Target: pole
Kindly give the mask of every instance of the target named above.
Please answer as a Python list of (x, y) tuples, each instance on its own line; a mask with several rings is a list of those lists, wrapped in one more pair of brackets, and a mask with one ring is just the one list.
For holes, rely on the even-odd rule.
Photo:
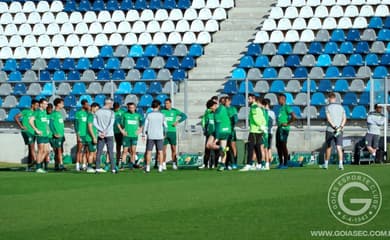
[(245, 110), (246, 114), (245, 121), (245, 128), (248, 129), (249, 129), (249, 119), (248, 119), (249, 117), (248, 106), (249, 108), (248, 103), (249, 88), (248, 83), (248, 78), (245, 78)]
[(306, 101), (307, 99), (307, 104), (308, 110), (306, 114), (307, 126), (310, 130), (311, 121), (310, 123), (311, 118), (310, 113), (311, 112), (310, 109), (311, 105), (310, 104), (311, 83), (311, 79), (309, 78), (307, 78), (307, 96)]
[(376, 81), (372, 78), (370, 78), (370, 111), (373, 111), (374, 107), (375, 96), (374, 95), (375, 85), (374, 81)]
[[(387, 109), (388, 103), (388, 77), (386, 76), (384, 80), (385, 98), (385, 103), (386, 107), (384, 107), (385, 122), (384, 125), (384, 150), (387, 155), (387, 137), (388, 119), (388, 113)], [(386, 157), (387, 159), (387, 156)]]

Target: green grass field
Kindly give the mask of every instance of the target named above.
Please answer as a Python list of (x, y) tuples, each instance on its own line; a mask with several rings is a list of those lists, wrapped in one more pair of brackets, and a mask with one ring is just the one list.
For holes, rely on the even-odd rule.
[[(346, 170), (342, 172), (332, 166), (326, 171), (313, 167), (293, 168), (286, 170), (272, 170), (268, 172), (220, 172), (208, 170), (201, 171), (195, 170), (169, 171), (159, 174), (155, 171), (150, 174), (145, 174), (141, 171), (123, 172), (117, 175), (108, 174), (92, 175), (74, 172), (39, 174), (33, 173), (5, 171), (0, 171), (0, 239), (181, 239), (313, 239), (309, 232), (313, 230), (389, 230), (390, 208), (390, 165), (372, 165), (370, 166), (346, 166)], [(373, 177), (381, 187), (383, 198), (382, 209), (373, 221), (360, 227), (349, 227), (338, 222), (328, 210), (327, 197), (329, 186), (339, 175), (349, 171), (361, 171)]]

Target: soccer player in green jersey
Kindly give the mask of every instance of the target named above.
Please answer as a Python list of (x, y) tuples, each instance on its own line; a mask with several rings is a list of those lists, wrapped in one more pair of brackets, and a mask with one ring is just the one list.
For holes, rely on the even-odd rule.
[(119, 166), (119, 164), (121, 161), (121, 155), (123, 143), (123, 136), (121, 132), (118, 127), (118, 125), (120, 125), (122, 121), (122, 117), (125, 112), (125, 111), (120, 108), (120, 104), (117, 102), (115, 102), (113, 106), (115, 115), (114, 131), (114, 135), (116, 147), (116, 165)]
[(178, 124), (186, 120), (187, 119), (187, 115), (179, 110), (172, 107), (172, 102), (170, 98), (169, 98), (165, 100), (165, 107), (161, 112), (165, 117), (168, 126), (166, 136), (164, 140), (163, 157), (163, 170), (166, 170), (166, 155), (167, 145), (170, 144), (171, 148), (171, 156), (173, 163), (172, 168), (177, 171), (177, 158), (176, 153), (177, 137), (177, 133), (176, 128)]
[(228, 169), (237, 169), (237, 149), (236, 144), (237, 138), (235, 129), (234, 129), (236, 124), (238, 121), (238, 115), (236, 107), (232, 106), (231, 105), (231, 98), (232, 97), (229, 96), (225, 97), (225, 104), (231, 123), (231, 134), (228, 141), (228, 145), (231, 149), (231, 151), (229, 151), (229, 154), (227, 159), (228, 161), (227, 165)]
[(76, 112), (75, 119), (75, 128), (77, 140), (77, 145), (76, 166), (76, 171), (80, 171), (80, 164), (83, 164), (82, 168), (86, 170), (86, 160), (88, 156), (88, 150), (86, 144), (85, 138), (87, 133), (87, 120), (88, 112), (90, 107), (88, 102), (85, 98), (81, 102), (82, 109)]
[(129, 168), (132, 169), (135, 167), (137, 140), (138, 142), (138, 135), (142, 132), (144, 120), (142, 115), (136, 112), (136, 104), (131, 102), (127, 104), (128, 111), (122, 115), (122, 122), (117, 126), (123, 136), (123, 149), (121, 167), (123, 169), (128, 155), (130, 152), (130, 157)]
[(35, 133), (37, 137), (38, 151), (37, 158), (37, 162), (36, 173), (47, 173), (47, 171), (42, 168), (42, 163), (47, 157), (49, 153), (49, 121), (47, 115), (46, 110), (48, 103), (46, 99), (40, 99), (39, 103), (39, 107), (30, 118), (29, 122)]
[(215, 160), (215, 152), (212, 148), (213, 145), (215, 140), (215, 109), (216, 111), (218, 104), (213, 100), (211, 99), (207, 101), (206, 105), (207, 109), (202, 117), (202, 126), (205, 137), (205, 148), (204, 161), (203, 165), (198, 168), (202, 169), (206, 167), (213, 168)]
[(66, 170), (63, 164), (63, 144), (65, 140), (64, 133), (64, 120), (61, 112), (64, 106), (64, 100), (61, 98), (57, 98), (53, 101), (55, 110), (51, 113), (50, 120), (50, 128), (52, 135), (51, 141), (51, 145), (54, 151), (55, 166), (55, 170), (59, 171), (63, 171)]
[(276, 141), (276, 145), (278, 153), (279, 160), (279, 164), (278, 169), (288, 169), (288, 154), (287, 141), (289, 133), (290, 128), (290, 124), (296, 120), (296, 116), (290, 107), (286, 103), (286, 96), (282, 93), (278, 95), (278, 102), (280, 106), (279, 113), (277, 117), (277, 122)]
[(52, 140), (52, 132), (50, 128), (50, 125), (51, 115), (53, 111), (54, 107), (52, 103), (48, 103), (46, 110), (49, 126), (49, 136), (48, 134), (49, 142), (49, 153), (46, 158), (44, 162), (43, 163), (44, 169), (46, 170), (48, 169), (48, 165), (50, 162), (51, 158), (51, 154), (50, 148)]
[[(94, 120), (94, 116), (96, 112), (99, 108), (99, 104), (97, 103), (92, 103), (90, 107), (90, 111), (88, 112), (87, 121), (87, 131), (86, 140), (88, 148), (88, 152), (89, 152), (88, 158), (87, 173), (96, 173), (95, 169), (93, 169), (92, 165), (94, 161), (96, 161), (97, 142), (98, 136), (98, 132), (97, 128), (93, 125)], [(99, 169), (100, 171), (104, 169)]]
[(263, 105), (267, 111), (268, 117), (268, 121), (267, 125), (268, 129), (268, 142), (269, 143), (265, 144), (266, 148), (266, 162), (265, 166), (263, 170), (270, 170), (270, 165), (272, 161), (272, 138), (273, 134), (272, 133), (272, 129), (273, 127), (276, 123), (275, 113), (270, 109), (271, 107), (271, 103), (270, 99), (266, 98), (263, 101)]
[(33, 165), (36, 160), (35, 147), (35, 141), (36, 139), (34, 131), (29, 122), (30, 117), (33, 115), (35, 110), (38, 109), (39, 105), (39, 101), (38, 101), (34, 99), (31, 102), (31, 108), (29, 108), (22, 110), (22, 112), (15, 115), (14, 119), (17, 124), (21, 130), (21, 132), (25, 145), (28, 146), (28, 155), (27, 166), (26, 171), (31, 171), (31, 169)]

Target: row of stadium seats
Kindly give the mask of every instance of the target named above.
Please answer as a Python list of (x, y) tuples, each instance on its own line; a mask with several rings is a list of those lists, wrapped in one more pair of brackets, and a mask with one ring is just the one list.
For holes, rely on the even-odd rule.
[[(266, 31), (262, 30), (257, 32), (253, 43), (265, 43), (296, 42), (300, 41), (303, 42), (310, 42), (315, 41), (324, 42), (333, 41), (342, 42), (346, 40), (348, 35), (346, 35), (343, 29), (336, 29), (337, 25), (329, 29), (334, 29), (330, 36), (328, 29), (322, 29), (316, 32), (311, 29), (306, 29), (302, 31), (294, 30), (288, 30), (285, 34), (283, 31), (279, 30), (272, 31), (270, 34)], [(373, 42), (374, 41), (390, 41), (390, 29), (384, 28), (379, 30), (370, 28), (362, 25), (360, 28), (364, 28), (364, 30), (360, 36), (356, 41), (360, 40)], [(359, 27), (353, 26), (354, 29)], [(377, 35), (376, 30), (378, 33)]]
[[(306, 80), (302, 83), (298, 80), (291, 80), (287, 81), (277, 80), (271, 81), (263, 80), (259, 80), (254, 83), (252, 81), (248, 81), (248, 93), (265, 93), (270, 92), (281, 93), (285, 92), (290, 93), (297, 93), (302, 92), (306, 93), (308, 89), (308, 81)], [(314, 93), (318, 91), (319, 92), (332, 92), (330, 91), (339, 92), (369, 92), (371, 88), (371, 80), (367, 81), (367, 85), (362, 79), (355, 79), (351, 81), (348, 81), (344, 79), (339, 79), (333, 82), (328, 79), (324, 79), (319, 81), (311, 80), (310, 83), (310, 92)], [(247, 86), (245, 81), (237, 82), (239, 81), (232, 80), (225, 82), (224, 87), (222, 92), (226, 94), (237, 94), (235, 93), (245, 94)], [(381, 81), (374, 81), (374, 92), (383, 91), (383, 85), (380, 85)]]
[(271, 19), (278, 19), (285, 18), (294, 19), (299, 17), (306, 18), (318, 17), (319, 18), (324, 18), (329, 16), (338, 18), (341, 17), (357, 17), (359, 16), (364, 17), (377, 16), (381, 16), (385, 17), (389, 15), (389, 10), (386, 4), (375, 5), (371, 5), (367, 4), (362, 6), (350, 5), (347, 6), (337, 5), (328, 6), (320, 5), (316, 7), (308, 6), (297, 7), (295, 6), (290, 6), (284, 9), (278, 6), (272, 7), (269, 17)]
[(288, 7), (293, 6), (297, 7), (308, 6), (314, 7), (322, 5), (323, 6), (329, 6), (338, 5), (342, 6), (355, 5), (366, 5), (364, 4), (373, 5), (386, 4), (390, 3), (390, 1), (386, 0), (279, 0), (276, 5), (276, 6), (281, 7)]
[[(190, 8), (185, 10), (175, 9), (170, 11), (163, 9), (156, 11), (155, 13), (151, 10), (145, 10), (140, 13), (135, 10), (131, 10), (126, 13), (121, 10), (117, 10), (112, 13), (106, 11), (102, 11), (97, 14), (94, 12), (87, 12), (83, 14), (79, 12), (73, 12), (69, 14), (65, 12), (54, 13), (50, 12), (46, 12), (42, 14), (37, 12), (33, 12), (28, 14), (22, 13), (18, 13), (13, 16), (9, 13), (0, 13), (0, 19), (3, 24), (12, 24), (16, 25), (31, 24), (42, 24), (46, 25), (55, 24), (60, 25), (67, 24), (71, 24), (75, 25), (79, 23), (84, 23), (88, 24), (93, 23), (97, 23), (104, 24), (108, 22), (112, 22), (116, 23), (123, 22), (135, 22), (140, 21), (145, 23), (145, 24), (151, 21), (156, 21), (160, 22), (169, 20), (174, 21), (184, 20), (188, 21), (199, 20), (207, 20), (212, 19), (221, 20), (226, 18), (226, 10), (222, 8), (211, 9), (207, 8), (200, 9), (199, 11), (193, 8)], [(11, 26), (9, 32), (13, 31), (14, 26)]]

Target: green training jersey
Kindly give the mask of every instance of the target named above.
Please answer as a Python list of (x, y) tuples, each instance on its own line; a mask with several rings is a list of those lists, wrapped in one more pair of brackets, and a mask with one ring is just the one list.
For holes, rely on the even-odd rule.
[[(278, 113), (277, 121), (278, 127), (282, 126), (282, 123), (283, 124), (287, 124), (289, 122), (291, 113), (292, 113), (290, 106), (286, 105), (281, 106), (279, 110), (279, 115)], [(289, 126), (283, 126), (286, 129), (288, 129), (291, 127)]]
[(45, 137), (49, 137), (50, 132), (49, 129), (49, 118), (45, 110), (37, 109), (39, 110), (34, 111), (34, 115), (35, 121), (34, 122), (37, 129), (42, 132), (42, 134), (38, 136)]
[(249, 114), (249, 124), (250, 130), (249, 128), (250, 133), (262, 133), (267, 131), (267, 129), (265, 127), (266, 125), (263, 110), (256, 104), (258, 103), (252, 103), (250, 107)]
[(207, 109), (202, 117), (202, 126), (204, 133), (206, 136), (213, 135), (215, 132), (215, 114), (211, 110)]
[(176, 132), (176, 126), (174, 126), (174, 124), (178, 119), (176, 118), (180, 117), (179, 122), (179, 123), (182, 122), (187, 119), (187, 115), (177, 109), (173, 108), (169, 109), (171, 110), (165, 109), (164, 109), (160, 112), (164, 115), (168, 125), (167, 132)]
[(31, 134), (34, 134), (34, 130), (31, 125), (30, 126), (29, 119), (34, 115), (34, 111), (30, 109), (24, 109), (21, 113), (22, 120), (22, 124), (26, 129), (21, 131), (27, 132)]
[(98, 131), (96, 127), (95, 127), (93, 123), (94, 119), (94, 114), (91, 112), (89, 112), (87, 116), (87, 133), (85, 137), (86, 142), (92, 142), (93, 139), (91, 134), (90, 133), (88, 129), (88, 125), (91, 124), (92, 124), (92, 130), (95, 138), (97, 139), (98, 135)]
[(227, 108), (228, 113), (231, 123), (232, 129), (233, 131), (236, 124), (238, 121), (238, 115), (236, 107), (232, 106), (228, 107)]
[(80, 136), (81, 137), (85, 137), (87, 133), (87, 120), (88, 112), (82, 109), (82, 110), (77, 111), (75, 117), (75, 128), (76, 134)]
[(50, 115), (50, 127), (51, 133), (54, 137), (54, 135), (58, 135), (59, 137), (63, 137), (64, 135), (64, 121), (61, 112), (57, 111), (53, 111)]
[(231, 127), (231, 123), (228, 112), (226, 107), (222, 105), (218, 105), (220, 106), (216, 109), (215, 116), (215, 120), (216, 132), (219, 133), (231, 133), (232, 129)]
[(265, 133), (268, 133), (269, 126), (268, 128), (269, 121), (269, 117), (268, 110), (264, 108), (262, 108), (263, 112), (264, 119), (265, 121), (263, 131), (264, 129), (268, 130), (263, 132)]
[(127, 134), (128, 137), (134, 137), (132, 138), (138, 137), (138, 136), (137, 132), (140, 126), (142, 126), (144, 121), (142, 115), (138, 113), (134, 112), (136, 113), (125, 112), (122, 116), (122, 121), (121, 125), (124, 129)]
[(118, 127), (119, 126), (117, 125), (122, 123), (122, 117), (125, 112), (124, 110), (120, 109), (119, 109), (113, 113), (115, 113), (114, 131), (115, 134), (117, 134), (121, 133)]

